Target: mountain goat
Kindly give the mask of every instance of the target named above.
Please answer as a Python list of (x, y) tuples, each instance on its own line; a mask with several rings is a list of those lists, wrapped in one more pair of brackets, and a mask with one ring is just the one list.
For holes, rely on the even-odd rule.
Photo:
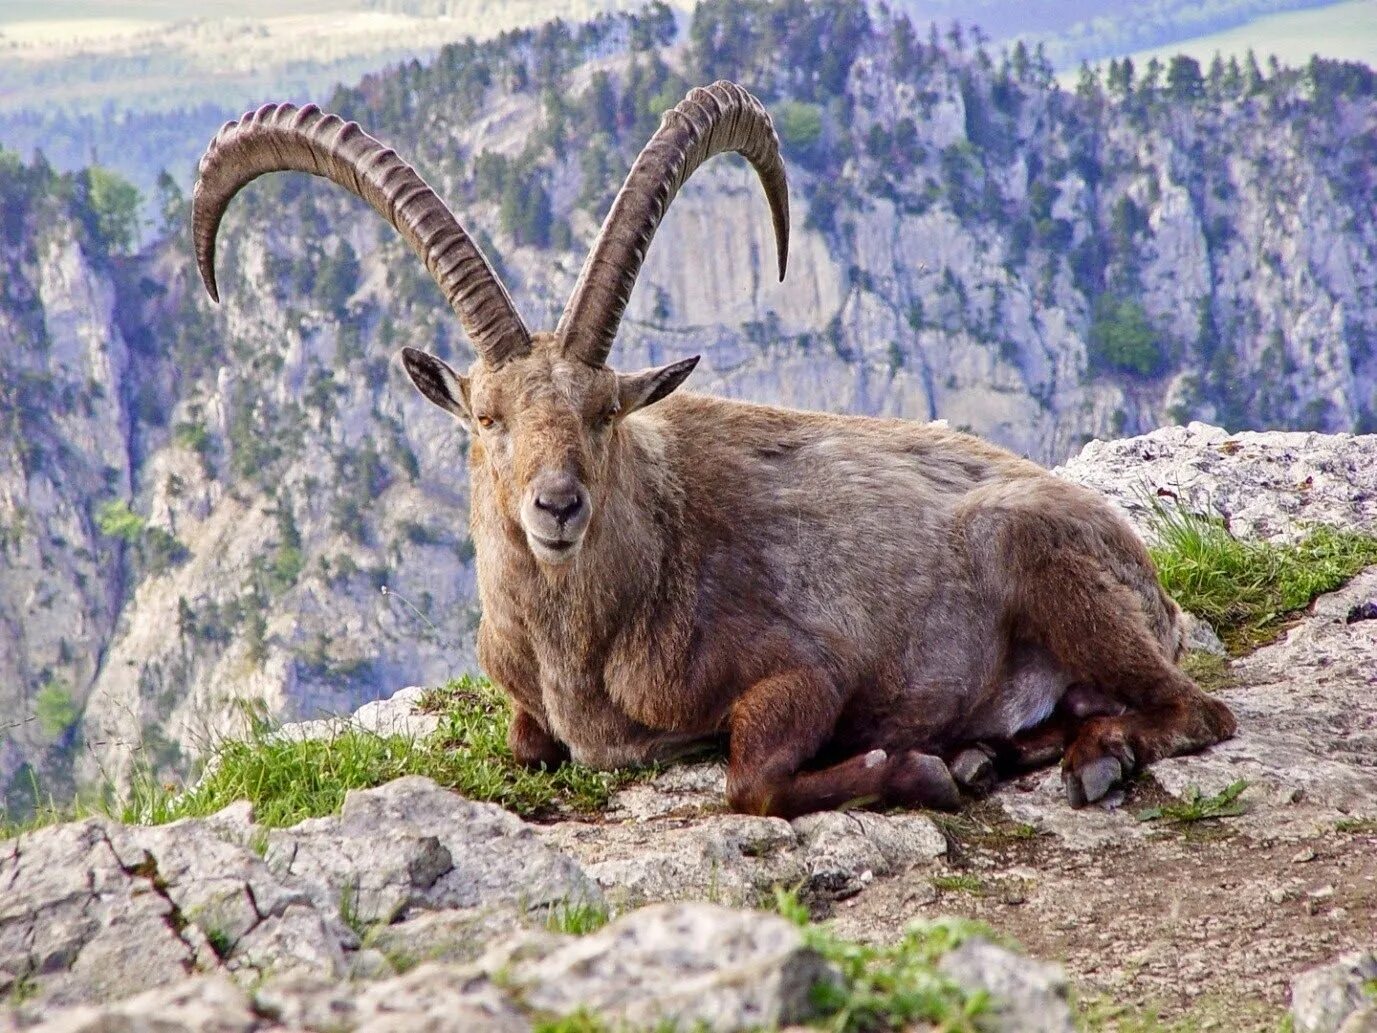
[(1101, 498), (993, 445), (932, 424), (797, 411), (678, 392), (698, 358), (624, 374), (605, 364), (651, 239), (682, 183), (710, 156), (736, 151), (755, 168), (770, 204), (782, 279), (789, 245), (789, 200), (777, 136), (762, 103), (738, 85), (721, 82), (694, 90), (666, 115), (618, 193), (555, 331), (530, 333), (481, 250), (416, 171), (357, 127), (312, 106), (268, 105), (222, 128), (202, 160), (194, 197), (194, 247), (206, 289), (218, 301), (214, 265), (216, 232), (233, 195), (260, 174), (291, 169), (326, 177), (366, 201), (404, 236), (442, 290), (478, 355), (466, 375), (426, 352), (403, 348), (403, 366), (420, 392), (470, 432), (471, 521), (482, 609), (479, 660), (515, 704), (508, 740), (515, 758), (529, 766), (574, 760), (603, 768), (670, 757), (708, 741), (727, 745), (729, 804), (743, 811), (787, 817), (851, 803), (951, 808), (1005, 771), (1062, 758), (1066, 795), (1073, 806), (1096, 800), (1138, 767), (1230, 737), (1234, 718), (1179, 670), (1180, 612), (1159, 586), (1148, 553), (1130, 528)]

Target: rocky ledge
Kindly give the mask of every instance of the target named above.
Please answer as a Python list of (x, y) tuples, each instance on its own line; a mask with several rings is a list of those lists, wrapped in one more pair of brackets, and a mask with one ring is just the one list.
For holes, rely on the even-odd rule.
[[(1316, 601), (1279, 639), (1225, 665), (1220, 691), (1241, 719), (1239, 737), (1201, 755), (1164, 762), (1096, 808), (1068, 810), (1055, 771), (1032, 773), (958, 815), (827, 813), (790, 822), (724, 813), (720, 763), (681, 765), (617, 792), (605, 814), (536, 825), (413, 776), (348, 795), (340, 814), (277, 830), (256, 825), (248, 804), (160, 827), (129, 827), (99, 818), (38, 830), (0, 845), (0, 1030), (328, 1030), (401, 1029), (526, 1031), (567, 1016), (599, 1015), (608, 1028), (746, 1030), (815, 1020), (823, 987), (846, 978), (806, 929), (758, 907), (788, 886), (837, 934), (857, 942), (894, 943), (911, 923), (949, 915), (982, 920), (1021, 943), (1031, 958), (976, 936), (937, 961), (947, 986), (988, 997), (981, 1029), (1072, 1030), (1071, 985), (1086, 1023), (1112, 1026), (1125, 1014), (1159, 1013), (1228, 1029), (1274, 1029), (1284, 1008), (1303, 1033), (1377, 1029), (1377, 692), (1376, 567)], [(1145, 532), (1150, 499), (1169, 496), (1221, 514), (1239, 535), (1289, 539), (1313, 522), (1377, 531), (1377, 437), (1225, 433), (1196, 423), (1119, 443), (1095, 444), (1058, 472), (1108, 493)], [(353, 718), (363, 728), (423, 735), (432, 727), (414, 710), (419, 690), (405, 690)], [(1217, 817), (1190, 821), (1172, 807), (1234, 791)], [(611, 923), (579, 936), (580, 917), (612, 913)], [(330, 722), (287, 731), (328, 735)]]

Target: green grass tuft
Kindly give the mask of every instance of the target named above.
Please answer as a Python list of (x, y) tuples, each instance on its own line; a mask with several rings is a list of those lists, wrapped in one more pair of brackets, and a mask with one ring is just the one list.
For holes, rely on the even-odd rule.
[(1377, 536), (1323, 526), (1314, 527), (1294, 544), (1241, 540), (1232, 535), (1221, 519), (1189, 512), (1152, 498), (1154, 513), (1152, 522), (1157, 545), (1150, 549), (1164, 589), (1184, 608), (1211, 624), (1234, 656), (1267, 643), (1284, 629), (1288, 617), (1307, 606), (1319, 595), (1337, 589), (1366, 567), (1377, 563)]
[(416, 739), (348, 728), (325, 740), (288, 741), (261, 727), (243, 741), (225, 741), (216, 750), (201, 781), (181, 792), (169, 792), (153, 778), (137, 778), (129, 796), (113, 814), (127, 824), (154, 824), (211, 814), (238, 800), (249, 800), (259, 826), (282, 827), (338, 811), (348, 791), (379, 786), (406, 775), (423, 775), (474, 800), (493, 802), (528, 818), (563, 810), (587, 813), (603, 809), (614, 791), (649, 771), (603, 772), (568, 763), (556, 771), (526, 769), (515, 762), (505, 743), (510, 710), (505, 696), (486, 680), (464, 677), (426, 695), (424, 705), (442, 718), (438, 731), (428, 738)]
[(593, 932), (605, 926), (610, 918), (610, 912), (605, 905), (579, 899), (562, 901), (551, 908), (547, 917), (546, 926), (549, 931), (579, 936)]
[(811, 924), (808, 911), (793, 892), (779, 890), (776, 895), (775, 910), (802, 928), (807, 944), (839, 970), (839, 984), (824, 983), (814, 988), (814, 1002), (822, 1015), (807, 1024), (837, 1033), (870, 1033), (874, 1031), (910, 1029), (929, 1023), (951, 1033), (975, 1032), (976, 1018), (988, 1008), (988, 997), (982, 993), (968, 994), (935, 968), (941, 957), (971, 938), (979, 937), (1000, 943), (1000, 939), (982, 924), (954, 918), (916, 924), (895, 944), (884, 946), (860, 944), (839, 938), (825, 927)]
[(929, 881), (934, 888), (946, 892), (961, 892), (979, 896), (985, 894), (986, 890), (985, 883), (977, 876), (967, 873), (932, 876)]
[(1218, 794), (1206, 796), (1196, 787), (1188, 787), (1180, 800), (1145, 809), (1137, 815), (1139, 821), (1163, 821), (1174, 824), (1187, 824), (1212, 819), (1238, 816), (1246, 812), (1247, 807), (1239, 798), (1249, 783), (1241, 779), (1230, 784)]
[(609, 1028), (603, 1020), (594, 1016), (586, 1011), (581, 1010), (568, 1016), (539, 1020), (534, 1023), (533, 1033), (609, 1033)]
[(1350, 834), (1377, 834), (1377, 819), (1371, 818), (1346, 818), (1338, 820), (1334, 825), (1337, 832)]

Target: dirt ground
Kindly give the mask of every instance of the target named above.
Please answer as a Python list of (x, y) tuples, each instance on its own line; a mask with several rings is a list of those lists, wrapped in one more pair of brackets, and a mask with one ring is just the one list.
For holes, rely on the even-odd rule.
[[(1168, 826), (1131, 841), (1070, 850), (1062, 839), (1011, 822), (998, 805), (984, 804), (946, 824), (952, 850), (942, 872), (924, 868), (877, 882), (863, 893), (833, 905), (837, 931), (859, 939), (886, 938), (917, 919), (949, 913), (980, 920), (1019, 943), (1032, 956), (1062, 962), (1073, 980), (1081, 1012), (1093, 1028), (1278, 1030), (1286, 1012), (1290, 983), (1297, 973), (1355, 948), (1371, 949), (1377, 933), (1377, 822), (1354, 822), (1301, 840), (1256, 838), (1233, 830), (1228, 818)], [(1150, 778), (1131, 789), (1121, 809), (1135, 815), (1164, 797)]]

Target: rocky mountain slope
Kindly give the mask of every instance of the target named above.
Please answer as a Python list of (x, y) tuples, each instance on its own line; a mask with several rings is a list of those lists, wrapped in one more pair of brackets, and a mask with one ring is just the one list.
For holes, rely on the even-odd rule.
[[(746, 169), (726, 159), (703, 170), (682, 194), (651, 251), (613, 361), (629, 368), (702, 352), (692, 388), (804, 406), (949, 420), (1045, 461), (1062, 459), (1084, 443), (1194, 416), (1240, 425), (1359, 429), (1373, 422), (1377, 280), (1373, 74), (1327, 62), (1266, 76), (1254, 67), (1124, 69), (1068, 93), (1054, 86), (1050, 67), (1020, 49), (998, 62), (959, 34), (935, 41), (845, 0), (769, 9), (754, 0), (720, 0), (700, 7), (681, 45), (668, 13), (518, 34), (492, 44), (465, 44), (327, 98), (415, 162), (492, 252), (530, 324), (552, 326), (615, 186), (662, 111), (693, 83), (728, 74), (754, 86), (776, 114), (792, 176), (794, 243), (787, 283), (771, 282), (766, 210)], [(85, 784), (121, 783), (138, 767), (172, 778), (215, 738), (241, 730), (262, 711), (291, 718), (346, 711), (403, 683), (432, 682), (470, 668), (475, 619), (462, 435), (416, 397), (390, 360), (408, 342), (466, 362), (469, 349), (421, 267), (359, 203), (300, 176), (261, 180), (231, 210), (220, 248), (222, 307), (209, 305), (196, 282), (185, 243), (186, 201), (169, 181), (158, 199), (167, 238), (130, 256), (129, 196), (100, 169), (68, 176), (6, 157), (0, 242), (0, 382), (8, 431), (0, 442), (0, 679), (0, 783), (12, 812)]]

